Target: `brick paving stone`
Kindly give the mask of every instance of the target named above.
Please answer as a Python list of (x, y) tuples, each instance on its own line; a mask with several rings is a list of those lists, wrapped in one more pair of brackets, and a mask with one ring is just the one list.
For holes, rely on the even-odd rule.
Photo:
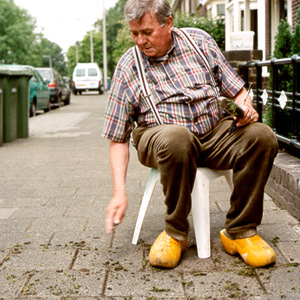
[[(0, 150), (0, 300), (34, 300), (155, 300), (252, 299), (260, 300), (281, 299), (299, 299), (300, 222), (288, 211), (281, 208), (269, 195), (265, 193), (264, 217), (258, 233), (275, 249), (277, 257), (276, 264), (263, 268), (253, 268), (246, 265), (239, 256), (230, 256), (223, 250), (218, 233), (223, 228), (229, 206), (230, 192), (224, 179), (220, 178), (212, 182), (210, 189), (211, 245), (211, 257), (203, 260), (197, 257), (196, 245), (192, 217), (189, 217), (191, 228), (187, 248), (177, 268), (170, 270), (152, 268), (149, 264), (148, 257), (151, 244), (163, 229), (165, 208), (163, 194), (159, 182), (153, 193), (137, 246), (131, 243), (140, 203), (150, 170), (139, 163), (135, 149), (130, 145), (131, 160), (129, 164), (127, 180), (129, 207), (121, 225), (117, 226), (113, 235), (107, 235), (105, 231), (105, 209), (112, 195), (112, 186), (109, 162), (109, 142), (100, 137), (107, 95), (91, 94), (72, 97), (71, 105), (29, 119), (30, 138), (3, 144)], [(278, 163), (295, 165), (295, 161), (279, 154)]]

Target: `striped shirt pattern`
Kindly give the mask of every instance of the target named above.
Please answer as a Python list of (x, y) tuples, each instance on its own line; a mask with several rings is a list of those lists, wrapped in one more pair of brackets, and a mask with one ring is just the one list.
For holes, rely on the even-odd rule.
[[(222, 112), (216, 99), (221, 95), (232, 98), (240, 91), (244, 84), (235, 71), (225, 59), (212, 37), (202, 30), (194, 28), (184, 29), (196, 43), (204, 54), (210, 64), (211, 70), (207, 70), (204, 63), (188, 42), (179, 29), (173, 28), (173, 43), (168, 55), (161, 60), (156, 60), (149, 58), (142, 54), (146, 77), (155, 104), (164, 124), (173, 124), (185, 126), (197, 136), (201, 136), (214, 128), (222, 116)], [(132, 47), (123, 56), (118, 63), (113, 77), (109, 96), (104, 118), (104, 124), (102, 136), (116, 142), (128, 142), (135, 123), (139, 126), (153, 127), (157, 125), (153, 114), (143, 94), (134, 59)], [(212, 72), (215, 79), (217, 86), (213, 84)]]

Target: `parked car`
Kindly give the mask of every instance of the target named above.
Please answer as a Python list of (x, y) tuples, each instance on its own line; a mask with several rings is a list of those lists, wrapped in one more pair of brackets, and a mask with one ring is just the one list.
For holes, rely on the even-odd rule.
[(36, 70), (34, 67), (29, 66), (25, 66), (25, 68), (30, 70), (34, 74), (33, 75), (30, 80), (30, 98), (29, 113), (31, 117), (36, 115), (36, 111), (39, 110), (44, 110), (44, 112), (46, 112), (50, 111), (51, 107), (50, 98), (50, 92), (47, 84)]
[(36, 68), (37, 70), (45, 81), (48, 82), (48, 87), (50, 91), (50, 101), (56, 106), (60, 107), (62, 101), (66, 105), (70, 104), (71, 91), (68, 85), (64, 80), (62, 76), (59, 73), (59, 72), (52, 68)]
[(73, 73), (73, 92), (76, 96), (78, 91), (80, 95), (83, 91), (97, 91), (100, 93), (98, 94), (103, 94), (103, 79), (101, 71), (96, 63), (80, 63), (75, 66)]
[(63, 77), (63, 78), (66, 84), (69, 86), (70, 90), (72, 90), (72, 81), (70, 77), (64, 76)]

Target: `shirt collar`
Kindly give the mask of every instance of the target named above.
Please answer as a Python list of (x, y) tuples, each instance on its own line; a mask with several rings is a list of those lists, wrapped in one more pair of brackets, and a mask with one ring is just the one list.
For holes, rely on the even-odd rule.
[(168, 60), (175, 47), (175, 34), (173, 30), (172, 29), (171, 35), (172, 33), (172, 43), (171, 47), (166, 55), (158, 58), (154, 58), (148, 57), (142, 52), (143, 57), (147, 59), (150, 63), (157, 63), (164, 62)]

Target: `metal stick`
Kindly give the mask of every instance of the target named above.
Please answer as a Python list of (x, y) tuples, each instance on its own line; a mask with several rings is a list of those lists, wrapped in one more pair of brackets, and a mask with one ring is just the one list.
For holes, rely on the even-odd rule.
[(247, 93), (244, 99), (244, 103), (245, 105), (248, 95), (249, 95), (252, 84), (251, 82), (250, 85), (249, 85)]

